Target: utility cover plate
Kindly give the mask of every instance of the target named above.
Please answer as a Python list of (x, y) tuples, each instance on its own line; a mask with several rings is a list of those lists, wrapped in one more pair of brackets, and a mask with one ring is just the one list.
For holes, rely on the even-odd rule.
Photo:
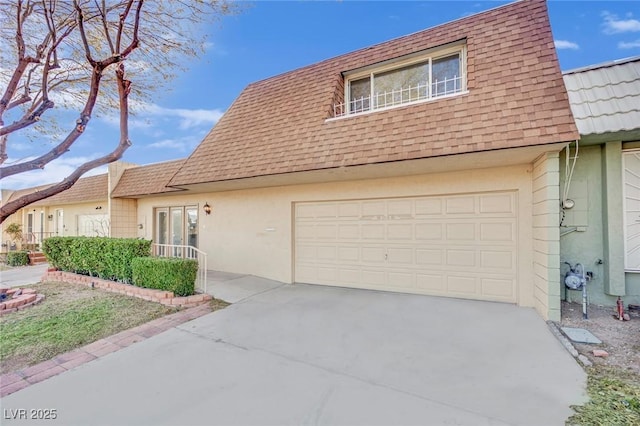
[(580, 328), (562, 327), (562, 330), (568, 338), (574, 342), (580, 343), (599, 344), (603, 342), (600, 340), (590, 332), (588, 330)]

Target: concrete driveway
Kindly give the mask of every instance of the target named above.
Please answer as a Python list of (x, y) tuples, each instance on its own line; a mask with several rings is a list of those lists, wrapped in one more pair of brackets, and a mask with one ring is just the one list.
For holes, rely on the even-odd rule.
[(446, 425), (561, 425), (572, 412), (569, 405), (584, 402), (585, 374), (533, 310), (502, 304), (303, 285), (264, 285), (263, 289), (225, 309), (200, 318), (3, 398), (3, 424), (21, 425), (34, 423), (6, 418), (17, 409), (56, 409), (57, 420), (43, 420), (41, 424), (88, 425), (286, 425), (318, 424), (327, 425)]

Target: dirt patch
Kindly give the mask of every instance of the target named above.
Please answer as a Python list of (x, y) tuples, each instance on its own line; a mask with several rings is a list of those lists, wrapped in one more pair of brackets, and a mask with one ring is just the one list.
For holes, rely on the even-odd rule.
[[(614, 316), (617, 308), (590, 305), (588, 309), (588, 319), (583, 319), (582, 304), (562, 302), (562, 315), (561, 326), (568, 327), (582, 328), (588, 330), (603, 342), (602, 344), (583, 344), (572, 342), (578, 352), (586, 356), (594, 365), (614, 368), (630, 372), (640, 377), (640, 312), (627, 310), (625, 305), (625, 311), (630, 314), (630, 321), (620, 321)], [(596, 357), (592, 354), (594, 349), (601, 349), (610, 354), (606, 357)]]

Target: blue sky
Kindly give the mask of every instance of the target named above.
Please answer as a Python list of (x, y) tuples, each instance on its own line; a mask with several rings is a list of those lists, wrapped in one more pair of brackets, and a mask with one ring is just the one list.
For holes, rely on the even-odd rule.
[[(189, 69), (173, 82), (171, 91), (158, 93), (144, 112), (131, 117), (131, 139), (133, 143), (122, 159), (140, 165), (187, 157), (243, 89), (249, 83), (361, 48), (431, 27), (508, 3), (508, 1), (345, 1), (256, 1), (238, 15), (225, 17), (208, 27), (209, 41), (205, 55), (187, 65)], [(550, 0), (548, 4), (551, 23), (562, 71), (623, 58), (640, 55), (640, 1), (574, 1)], [(109, 152), (117, 142), (118, 134), (117, 122), (111, 116), (94, 117), (85, 133), (68, 153), (42, 170), (8, 178), (0, 182), (3, 188), (17, 189), (60, 180), (82, 162)], [(8, 148), (11, 161), (39, 154), (53, 141), (26, 141), (11, 135)], [(61, 114), (60, 125), (75, 121), (76, 112)], [(106, 171), (102, 168), (87, 175)]]

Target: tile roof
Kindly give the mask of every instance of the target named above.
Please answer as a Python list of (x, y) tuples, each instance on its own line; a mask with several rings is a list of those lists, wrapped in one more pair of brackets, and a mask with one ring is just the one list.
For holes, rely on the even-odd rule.
[(636, 130), (640, 130), (640, 56), (565, 72), (564, 79), (573, 113), (580, 135), (591, 135)]
[(112, 192), (112, 197), (121, 197), (119, 198), (133, 197), (179, 191), (179, 189), (167, 188), (166, 185), (169, 180), (184, 163), (184, 159), (177, 160), (154, 164), (130, 168), (125, 170), (117, 185)]
[[(176, 186), (260, 176), (421, 158), (576, 140), (578, 134), (573, 120), (559, 66), (544, 0), (524, 0), (321, 62), (248, 85), (168, 184)], [(343, 98), (343, 72), (435, 47), (466, 38), (468, 94), (339, 119), (329, 120), (333, 104)]]
[[(30, 206), (55, 206), (67, 204), (86, 203), (93, 201), (106, 201), (108, 196), (108, 191), (107, 187), (108, 183), (107, 173), (99, 175), (81, 178), (70, 188), (48, 198), (30, 204)], [(22, 191), (32, 192), (35, 190), (40, 190), (51, 185), (47, 185), (42, 187), (30, 188)], [(15, 199), (15, 192), (10, 199)]]

